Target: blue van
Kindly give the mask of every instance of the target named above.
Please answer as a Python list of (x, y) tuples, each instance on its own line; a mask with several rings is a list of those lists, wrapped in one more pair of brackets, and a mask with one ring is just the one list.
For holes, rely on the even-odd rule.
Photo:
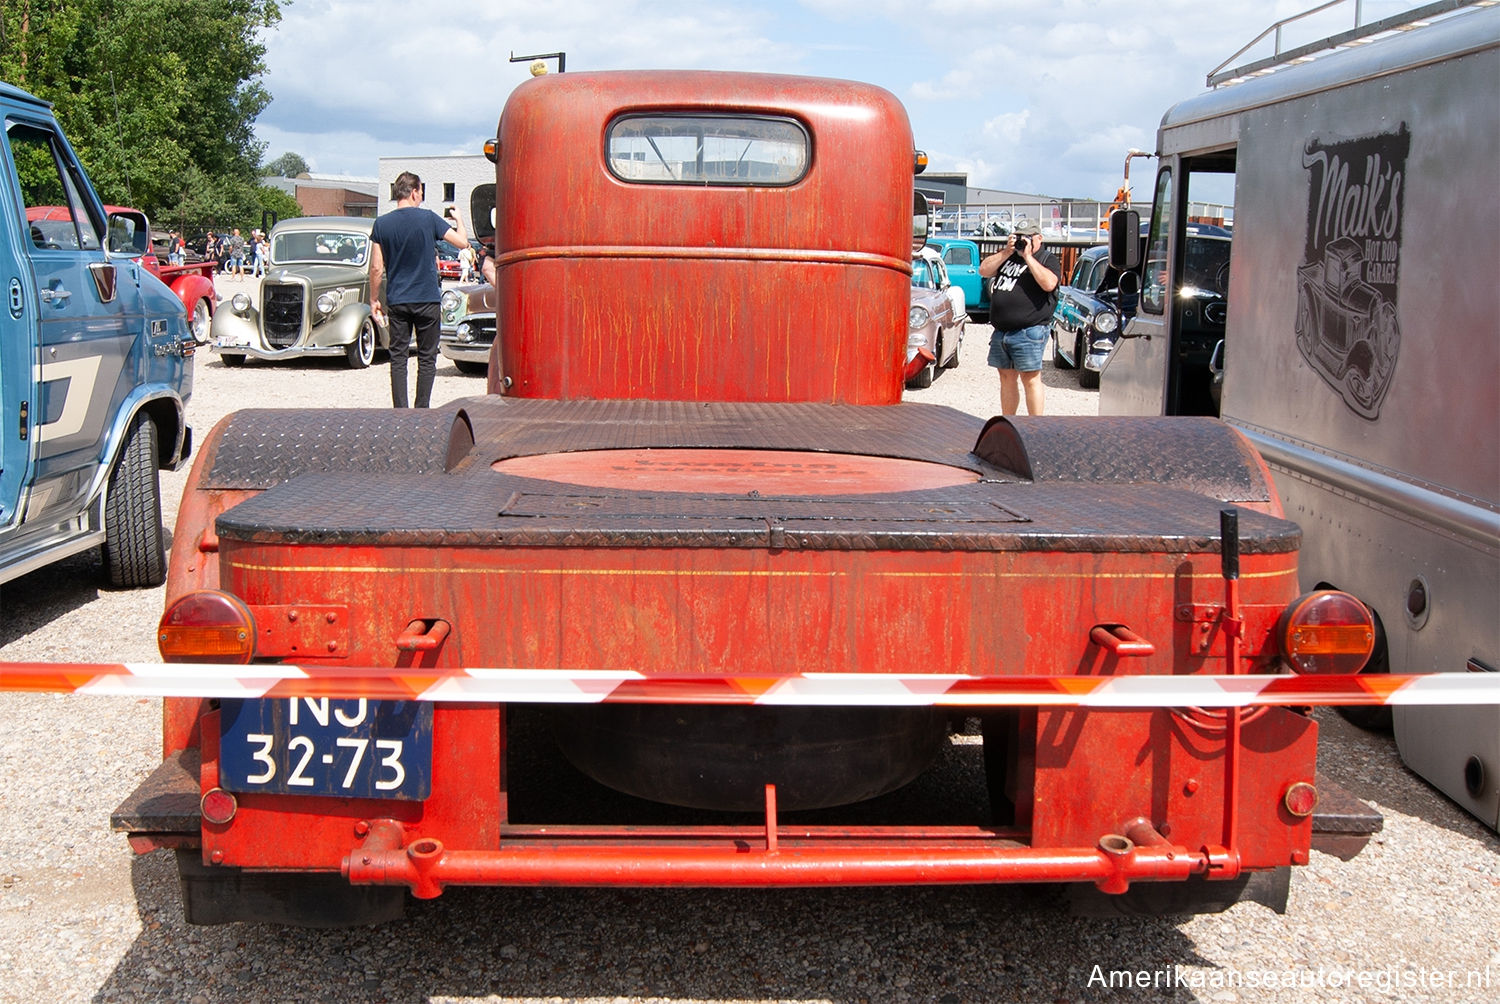
[(133, 210), (107, 213), (52, 114), (50, 103), (0, 82), (0, 112), (5, 128), (0, 150), (0, 274), (6, 305), (0, 312), (0, 583), (94, 546), (101, 547), (108, 581), (123, 588), (164, 582), (166, 566), (158, 471), (177, 468), (192, 450), (183, 407), (191, 392), (194, 341), (182, 302), (140, 263), (151, 252), (147, 220)]

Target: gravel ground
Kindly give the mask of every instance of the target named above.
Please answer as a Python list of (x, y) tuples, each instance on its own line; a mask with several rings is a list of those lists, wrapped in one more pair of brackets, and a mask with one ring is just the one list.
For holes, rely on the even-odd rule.
[[(1500, 844), (1494, 835), (1402, 768), (1389, 737), (1365, 734), (1324, 713), (1321, 768), (1385, 813), (1385, 831), (1350, 863), (1318, 853), (1294, 877), (1289, 911), (1281, 917), (1254, 903), (1202, 918), (1074, 918), (1046, 891), (1003, 888), (840, 889), (797, 891), (462, 889), (410, 906), (405, 920), (376, 929), (318, 932), (245, 925), (192, 929), (180, 918), (174, 862), (163, 853), (132, 859), (124, 838), (108, 831), (108, 814), (157, 761), (159, 701), (4, 694), (0, 704), (0, 1000), (327, 1001), (1050, 1001), (1500, 1001)], [(163, 592), (101, 590), (98, 557), (86, 554), (0, 587), (0, 660), (156, 660), (153, 632)], [(190, 417), (200, 439), (223, 413), (246, 406), (383, 405), (389, 401), (386, 368), (352, 372), (339, 363), (253, 364), (229, 371), (208, 353), (200, 355)], [(999, 406), (995, 376), (983, 366), (988, 328), (974, 326), (958, 367), (911, 397), (989, 415)], [(1093, 414), (1096, 395), (1078, 390), (1073, 374), (1047, 369), (1048, 409), (1053, 414)], [(482, 382), (441, 363), (434, 402), (482, 392)], [(163, 478), (170, 527), (185, 474)], [(971, 745), (954, 747), (959, 770), (974, 770)], [(1122, 988), (1127, 970), (1147, 989)]]

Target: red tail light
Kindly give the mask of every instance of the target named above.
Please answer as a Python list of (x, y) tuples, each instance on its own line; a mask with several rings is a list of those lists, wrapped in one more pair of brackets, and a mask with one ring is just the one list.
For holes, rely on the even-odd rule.
[(1292, 603), (1283, 613), (1278, 623), (1277, 636), (1282, 654), (1294, 671), (1300, 674), (1346, 674), (1360, 672), (1373, 651), (1375, 636), (1373, 617), (1363, 603), (1349, 594), (1333, 590), (1323, 590), (1305, 594)]
[(249, 663), (254, 656), (256, 631), (253, 618), (247, 606), (233, 595), (216, 590), (203, 590), (183, 595), (169, 606), (159, 622), (158, 636), (159, 650), (164, 662), (193, 662), (239, 664)]

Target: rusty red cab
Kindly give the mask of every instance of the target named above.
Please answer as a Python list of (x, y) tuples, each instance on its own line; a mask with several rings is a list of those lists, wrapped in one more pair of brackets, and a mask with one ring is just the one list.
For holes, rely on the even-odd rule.
[(910, 283), (910, 201), (891, 197), (911, 188), (913, 144), (906, 113), (894, 96), (877, 87), (850, 81), (760, 76), (748, 91), (740, 74), (683, 71), (564, 74), (537, 77), (515, 89), (500, 120), (495, 233), (501, 366), (490, 371), (518, 397), (734, 401), (824, 401), (857, 404), (897, 403)]
[[(1119, 895), (1170, 887), (1172, 909), (1219, 907), (1307, 858), (1328, 786), (1315, 773), (1317, 723), (1295, 709), (995, 707), (976, 681), (1004, 676), (1014, 692), (1042, 695), (1081, 677), (1284, 672), (1287, 632), (1320, 661), (1371, 642), (1354, 606), (1297, 601), (1297, 526), (1283, 519), (1265, 467), (1240, 434), (1213, 420), (989, 419), (900, 400), (915, 158), (907, 116), (888, 92), (847, 82), (752, 74), (626, 72), (545, 76), (517, 88), (501, 119), (497, 165), (497, 322), (489, 394), (428, 413), (357, 410), (235, 413), (210, 433), (182, 498), (162, 628), (164, 654), (300, 663), (310, 681), (263, 699), (168, 700), (162, 767), (115, 815), (137, 849), (178, 848), (189, 919), (348, 923), (392, 916), (407, 890), (423, 898), (464, 883), (772, 885), (1067, 881)], [(519, 683), (506, 701), (374, 701), (349, 674), (320, 681), (318, 667), (396, 667), (410, 673), (411, 695), (455, 667), (512, 668), (570, 681), (577, 699), (539, 701)], [(818, 702), (818, 677), (860, 680), (854, 699)], [(796, 677), (811, 696), (780, 703), (776, 684)], [(968, 780), (957, 799), (943, 780), (954, 770)], [(632, 672), (604, 690), (590, 674)]]

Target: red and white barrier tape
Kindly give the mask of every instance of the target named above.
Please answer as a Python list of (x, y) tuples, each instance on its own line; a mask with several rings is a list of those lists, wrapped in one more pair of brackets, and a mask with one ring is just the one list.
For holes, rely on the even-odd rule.
[(650, 703), (835, 706), (1065, 706), (1099, 708), (1301, 706), (1310, 705), (1500, 705), (1500, 674), (1467, 672), (1414, 675), (1210, 675), (1050, 676), (970, 676), (921, 674), (806, 673), (793, 676), (748, 678), (709, 675), (649, 676), (630, 671), (588, 670), (363, 668), (274, 664), (81, 664), (0, 662), (0, 691), (73, 693), (118, 696), (212, 698), (317, 697), (454, 702), (556, 703)]

